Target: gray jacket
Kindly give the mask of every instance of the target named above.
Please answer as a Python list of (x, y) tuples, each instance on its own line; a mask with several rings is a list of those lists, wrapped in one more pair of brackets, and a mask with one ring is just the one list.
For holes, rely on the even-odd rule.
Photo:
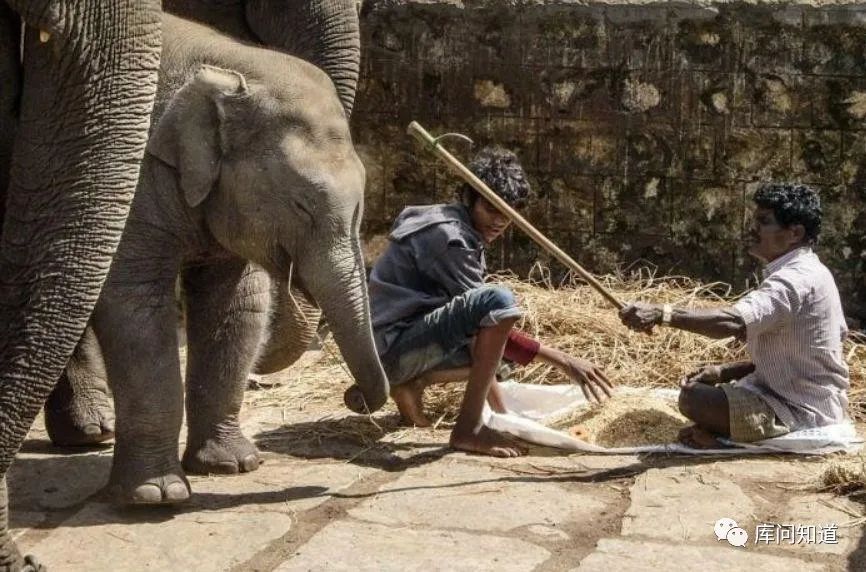
[(391, 231), (389, 247), (376, 262), (371, 273), (369, 283), (370, 305), (377, 348), (380, 356), (385, 355), (400, 330), (425, 314), (448, 303), (455, 296), (483, 285), (486, 267), (482, 237), (472, 226), (469, 212), (464, 205), (457, 203), (447, 205), (411, 206), (404, 209), (396, 219)]

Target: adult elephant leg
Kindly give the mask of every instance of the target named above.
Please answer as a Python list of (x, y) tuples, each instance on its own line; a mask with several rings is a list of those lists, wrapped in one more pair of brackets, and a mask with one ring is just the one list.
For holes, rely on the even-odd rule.
[[(160, 40), (160, 9), (159, 0), (118, 0), (86, 3), (69, 0), (5, 0), (28, 26), (25, 39), (19, 125), (13, 152), (0, 253), (0, 476), (4, 477), (25, 436), (80, 339), (98, 297), (126, 220), (143, 156), (156, 87)], [(0, 524), (0, 570), (19, 570), (23, 563), (4, 525)]]
[(187, 304), (187, 415), (188, 435), (186, 449), (183, 456), (183, 466), (188, 472), (204, 474), (213, 473), (233, 474), (257, 469), (260, 462), (259, 450), (241, 433), (239, 415), (248, 377), (262, 343), (267, 323), (270, 283), (267, 273), (243, 260), (232, 260), (206, 265), (199, 265), (184, 272), (184, 288)]
[(113, 438), (115, 417), (107, 382), (107, 376), (99, 344), (92, 326), (88, 326), (84, 333), (58, 383), (50, 395), (45, 406), (45, 424), (50, 439), (56, 446), (83, 446), (92, 445)]
[(256, 363), (255, 372), (259, 374), (268, 374), (283, 370), (299, 359), (316, 338), (321, 315), (321, 311), (307, 295), (295, 285), (289, 285), (286, 280), (273, 280), (274, 285), (271, 291), (270, 323), (267, 340)]
[[(10, 565), (8, 563), (0, 568), (4, 572), (45, 572), (45, 567), (40, 565), (33, 556), (28, 556), (23, 558), (19, 557), (15, 563)], [(5, 475), (0, 481), (0, 526), (4, 530), (8, 530), (8, 495)]]

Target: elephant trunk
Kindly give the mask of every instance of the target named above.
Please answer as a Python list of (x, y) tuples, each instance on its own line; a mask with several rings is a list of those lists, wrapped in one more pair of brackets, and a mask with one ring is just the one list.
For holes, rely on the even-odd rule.
[[(22, 9), (28, 32), (25, 41), (19, 127), (12, 159), (6, 213), (0, 245), (0, 477), (4, 476), (35, 417), (81, 337), (96, 302), (118, 244), (136, 186), (156, 89), (160, 40), (160, 0), (115, 0), (103, 3), (51, 2), (9, 3)], [(57, 16), (57, 22), (39, 20)]]
[(326, 72), (334, 83), (347, 115), (351, 115), (358, 81), (361, 55), (359, 18), (355, 0), (250, 0), (245, 4), (247, 25), (259, 41), (267, 45), (277, 47), (312, 63)]
[(377, 410), (387, 401), (389, 388), (388, 382), (378, 357), (373, 336), (364, 268), (359, 239), (355, 236), (331, 246), (325, 253), (312, 253), (298, 269), (305, 287), (315, 298), (329, 324), (335, 339), (348, 366), (363, 394), (367, 407), (371, 412)]
[(15, 131), (17, 123), (16, 116), (16, 110), (20, 93), (20, 18), (4, 3), (0, 1), (0, 232), (2, 230), (5, 206), (5, 195), (9, 180), (9, 171)]

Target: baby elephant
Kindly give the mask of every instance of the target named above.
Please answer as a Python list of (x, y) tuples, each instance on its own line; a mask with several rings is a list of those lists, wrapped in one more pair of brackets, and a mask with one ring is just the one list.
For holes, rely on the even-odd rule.
[[(266, 347), (270, 315), (289, 304), (288, 283), (315, 302), (329, 321), (334, 337), (371, 410), (379, 408), (387, 398), (388, 384), (377, 356), (372, 336), (359, 234), (363, 206), (364, 170), (354, 150), (343, 109), (330, 79), (314, 66), (284, 54), (239, 43), (203, 27), (166, 14), (159, 90), (152, 130), (138, 188), (120, 247), (92, 320), (103, 354), (116, 408), (116, 443), (110, 484), (126, 503), (172, 503), (188, 499), (189, 487), (177, 455), (184, 399), (179, 366), (175, 285), (179, 272), (183, 278), (187, 315), (186, 413), (189, 431), (182, 466), (194, 473), (226, 473), (255, 470), (260, 462), (256, 448), (241, 434), (238, 417), (246, 380), (260, 353), (273, 360), (275, 351)], [(291, 324), (273, 323), (270, 346), (293, 347), (293, 337), (309, 335)]]

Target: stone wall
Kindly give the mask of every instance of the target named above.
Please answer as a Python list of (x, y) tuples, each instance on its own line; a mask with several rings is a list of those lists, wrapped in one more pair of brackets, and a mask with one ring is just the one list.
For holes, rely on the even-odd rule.
[[(404, 130), (413, 118), (435, 134), (458, 131), (474, 138), (477, 147), (494, 141), (517, 151), (532, 178), (538, 201), (526, 213), (527, 218), (589, 269), (601, 273), (631, 265), (654, 264), (660, 274), (680, 273), (706, 280), (724, 280), (739, 290), (755, 283), (755, 266), (743, 249), (751, 195), (761, 180), (780, 179), (810, 182), (821, 190), (826, 212), (820, 253), (837, 278), (849, 315), (866, 317), (866, 7), (723, 3), (597, 3), (486, 1), (447, 2), (366, 0), (362, 8), (363, 50), (362, 79), (352, 122), (356, 141), (368, 172), (365, 235), (374, 249), (404, 205), (450, 200), (459, 182), (435, 158), (418, 150)], [(491, 266), (526, 272), (535, 260), (548, 258), (524, 236), (514, 231), (490, 255)], [(467, 145), (455, 139), (445, 144), (464, 160), (472, 154)]]

